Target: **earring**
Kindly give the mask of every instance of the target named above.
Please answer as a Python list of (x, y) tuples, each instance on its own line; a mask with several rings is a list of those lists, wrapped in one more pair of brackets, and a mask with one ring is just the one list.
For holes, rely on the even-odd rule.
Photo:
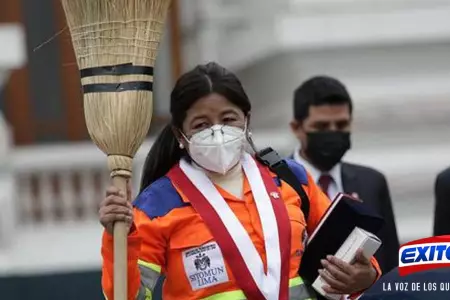
[(179, 147), (180, 149), (184, 149), (184, 145), (181, 143), (180, 142)]

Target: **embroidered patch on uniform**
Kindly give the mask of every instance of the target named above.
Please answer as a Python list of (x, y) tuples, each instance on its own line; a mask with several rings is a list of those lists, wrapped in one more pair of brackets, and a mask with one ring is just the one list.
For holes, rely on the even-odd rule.
[(205, 288), (226, 282), (229, 280), (221, 250), (216, 242), (210, 242), (199, 247), (193, 248), (183, 251), (182, 255), (185, 272), (193, 290), (197, 290), (203, 288)]

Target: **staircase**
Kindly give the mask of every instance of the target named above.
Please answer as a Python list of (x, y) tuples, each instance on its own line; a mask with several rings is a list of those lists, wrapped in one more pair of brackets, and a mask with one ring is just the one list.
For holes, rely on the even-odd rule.
[(199, 0), (193, 1), (181, 0), (182, 9), (183, 43), (187, 59), (186, 68), (191, 67), (200, 61), (216, 60), (232, 69), (239, 70), (251, 65), (262, 59), (284, 52), (369, 45), (434, 42), (448, 39), (450, 35), (450, 2), (443, 0), (292, 0), (263, 1), (247, 0), (243, 1)]

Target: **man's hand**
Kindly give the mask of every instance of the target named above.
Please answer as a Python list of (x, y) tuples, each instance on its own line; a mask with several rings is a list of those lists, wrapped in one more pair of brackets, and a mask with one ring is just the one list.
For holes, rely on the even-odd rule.
[(355, 263), (351, 265), (333, 256), (329, 255), (326, 260), (322, 260), (323, 269), (319, 271), (320, 276), (327, 282), (328, 286), (323, 287), (325, 292), (333, 294), (351, 294), (365, 290), (373, 284), (378, 273), (372, 265), (370, 260), (363, 255), (361, 250), (358, 250)]

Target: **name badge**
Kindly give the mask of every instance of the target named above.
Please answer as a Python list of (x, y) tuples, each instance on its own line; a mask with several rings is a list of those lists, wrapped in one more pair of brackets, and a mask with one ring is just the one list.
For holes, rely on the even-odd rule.
[(200, 289), (205, 288), (226, 282), (229, 280), (222, 253), (217, 243), (215, 242), (211, 242), (198, 247), (189, 249), (182, 252), (183, 263), (186, 274), (191, 286), (194, 291)]

